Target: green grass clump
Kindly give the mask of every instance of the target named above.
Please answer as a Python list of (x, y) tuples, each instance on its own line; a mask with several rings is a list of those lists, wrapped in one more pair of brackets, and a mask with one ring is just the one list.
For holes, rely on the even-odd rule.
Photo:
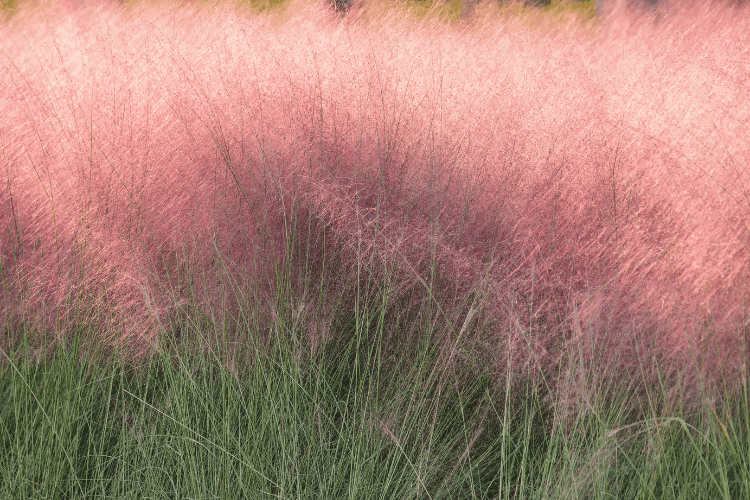
[[(0, 383), (0, 498), (479, 498), (744, 498), (750, 494), (747, 392), (718, 409), (707, 404), (700, 414), (682, 414), (680, 408), (660, 405), (667, 395), (646, 392), (646, 409), (635, 413), (633, 395), (601, 380), (587, 380), (585, 386), (599, 386), (588, 403), (570, 415), (551, 405), (546, 381), (508, 377), (503, 388), (491, 382), (490, 371), (465, 370), (460, 377), (446, 373), (428, 331), (407, 351), (389, 356), (382, 351), (383, 313), (375, 308), (341, 322), (340, 335), (314, 352), (306, 346), (293, 320), (281, 318), (273, 328), (274, 341), (266, 346), (250, 345), (256, 356), (231, 358), (232, 348), (187, 349), (188, 342), (172, 345), (140, 363), (93, 353), (74, 341), (45, 356), (35, 356), (23, 345), (4, 355)], [(183, 334), (205, 343), (200, 331), (186, 324)]]

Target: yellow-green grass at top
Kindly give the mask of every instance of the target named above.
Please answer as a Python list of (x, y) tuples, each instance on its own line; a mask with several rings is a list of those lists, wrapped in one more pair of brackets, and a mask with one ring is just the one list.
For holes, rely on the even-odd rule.
[[(371, 13), (395, 10), (419, 19), (434, 18), (448, 23), (459, 22), (471, 17), (520, 18), (529, 22), (532, 27), (542, 23), (558, 21), (566, 24), (572, 19), (584, 23), (595, 18), (595, 3), (591, 0), (580, 1), (574, 0), (554, 0), (548, 5), (533, 5), (532, 1), (527, 2), (513, 0), (327, 0), (332, 4), (338, 3), (346, 8), (341, 11), (354, 11), (355, 16), (365, 10)], [(112, 3), (119, 3), (126, 7), (134, 7), (147, 3), (182, 3), (189, 5), (231, 4), (243, 8), (248, 8), (255, 13), (280, 14), (291, 14), (293, 10), (300, 8), (300, 3), (293, 0), (113, 0)], [(0, 0), (0, 10), (12, 15), (18, 8), (29, 0)]]
[(396, 0), (396, 2), (412, 13), (420, 17), (425, 17), (432, 13), (438, 12), (438, 17), (450, 21), (457, 21), (470, 16), (470, 14), (493, 14), (499, 17), (521, 17), (531, 20), (558, 20), (569, 19), (572, 15), (583, 21), (595, 18), (595, 6), (594, 1), (554, 0), (548, 5), (532, 5), (534, 2), (510, 1), (432, 0)]
[(18, 0), (0, 0), (0, 10), (5, 11), (12, 11), (16, 9), (18, 4)]
[[(366, 24), (381, 17), (396, 14), (398, 18), (422, 21), (434, 20), (447, 25), (456, 24), (489, 25), (511, 21), (518, 27), (525, 27), (532, 30), (578, 25), (582, 28), (592, 28), (599, 24), (595, 14), (595, 3), (591, 0), (580, 1), (574, 0), (552, 0), (549, 5), (534, 5), (532, 0), (525, 2), (521, 0), (319, 0), (333, 5), (337, 3), (346, 7), (338, 11), (339, 15)], [(271, 14), (283, 19), (296, 14), (311, 3), (304, 0), (237, 0), (237, 4), (244, 7), (249, 5), (254, 12)], [(212, 0), (193, 0), (200, 2)]]
[[(554, 0), (548, 5), (533, 5), (532, 1), (526, 2), (515, 0), (372, 0), (340, 0), (340, 3), (347, 5), (350, 10), (356, 11), (365, 8), (381, 11), (396, 10), (420, 19), (433, 18), (449, 23), (458, 22), (476, 15), (501, 18), (523, 18), (533, 23), (541, 21), (568, 21), (572, 18), (585, 22), (595, 18), (595, 3), (591, 0), (580, 1), (572, 0)], [(266, 11), (293, 6), (297, 3), (290, 0), (238, 0), (242, 3), (248, 3), (257, 11)], [(331, 4), (336, 0), (330, 0)]]

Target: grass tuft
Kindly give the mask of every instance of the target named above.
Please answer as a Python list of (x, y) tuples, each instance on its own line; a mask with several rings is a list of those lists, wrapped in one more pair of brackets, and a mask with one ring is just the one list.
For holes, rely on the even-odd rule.
[(742, 498), (750, 496), (747, 303), (750, 262), (747, 63), (748, 9), (693, 2), (641, 10), (619, 5), (602, 19), (590, 19), (593, 6), (552, 3), (546, 7), (465, 2), (408, 4), (365, 0), (337, 13), (325, 1), (280, 3), (142, 2), (19, 2), (0, 22), (0, 392), (0, 497), (114, 497), (643, 498)]

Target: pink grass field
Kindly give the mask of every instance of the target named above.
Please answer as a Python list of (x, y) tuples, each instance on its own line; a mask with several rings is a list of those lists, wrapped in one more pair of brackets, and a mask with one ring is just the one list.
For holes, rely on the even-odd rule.
[(2, 347), (7, 349), (23, 326), (47, 344), (84, 326), (101, 343), (139, 351), (156, 345), (174, 318), (200, 315), (227, 330), (239, 330), (241, 312), (247, 308), (270, 325), (280, 313), (275, 269), (288, 248), (298, 249), (291, 296), (287, 297), (315, 346), (337, 309), (352, 307), (358, 284), (372, 277), (395, 301), (438, 301), (442, 310), (433, 325), (451, 347), (460, 331), (467, 345), (482, 346), (499, 373), (529, 365), (552, 367), (572, 351), (604, 370), (631, 370), (655, 356), (667, 367), (703, 378), (723, 370), (731, 380), (744, 380), (747, 352), (750, 221), (750, 10), (716, 4), (672, 5), (657, 16), (618, 10), (603, 23), (564, 17), (529, 25), (530, 10), (516, 17), (499, 17), (495, 5), (479, 4), (471, 17), (450, 24), (435, 17), (414, 18), (382, 3), (360, 3), (344, 18), (332, 14), (325, 4), (293, 3), (285, 10), (260, 15), (228, 4), (24, 3), (0, 24), (0, 256), (2, 267)]

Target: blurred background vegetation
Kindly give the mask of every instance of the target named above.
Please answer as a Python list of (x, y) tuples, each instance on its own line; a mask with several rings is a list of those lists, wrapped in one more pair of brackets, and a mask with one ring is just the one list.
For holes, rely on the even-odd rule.
[[(430, 0), (386, 0), (382, 2), (392, 8), (408, 9), (415, 16), (423, 16), (430, 12), (437, 13), (440, 18), (448, 22), (468, 18), (477, 7), (494, 5), (498, 7), (499, 14), (517, 16), (532, 11), (542, 17), (566, 16), (571, 14), (580, 16), (581, 20), (592, 19), (596, 16), (595, 0)], [(286, 9), (292, 2), (288, 0), (236, 0), (235, 3), (241, 6), (249, 5), (253, 11), (260, 13)], [(323, 0), (331, 4), (334, 11), (345, 14), (353, 8), (361, 6), (363, 0)], [(25, 0), (0, 0), (0, 9), (10, 16)], [(199, 4), (232, 3), (232, 0), (181, 0), (187, 4)], [(110, 0), (129, 6), (133, 6), (154, 0)], [(76, 3), (87, 3), (87, 0), (70, 0)]]

